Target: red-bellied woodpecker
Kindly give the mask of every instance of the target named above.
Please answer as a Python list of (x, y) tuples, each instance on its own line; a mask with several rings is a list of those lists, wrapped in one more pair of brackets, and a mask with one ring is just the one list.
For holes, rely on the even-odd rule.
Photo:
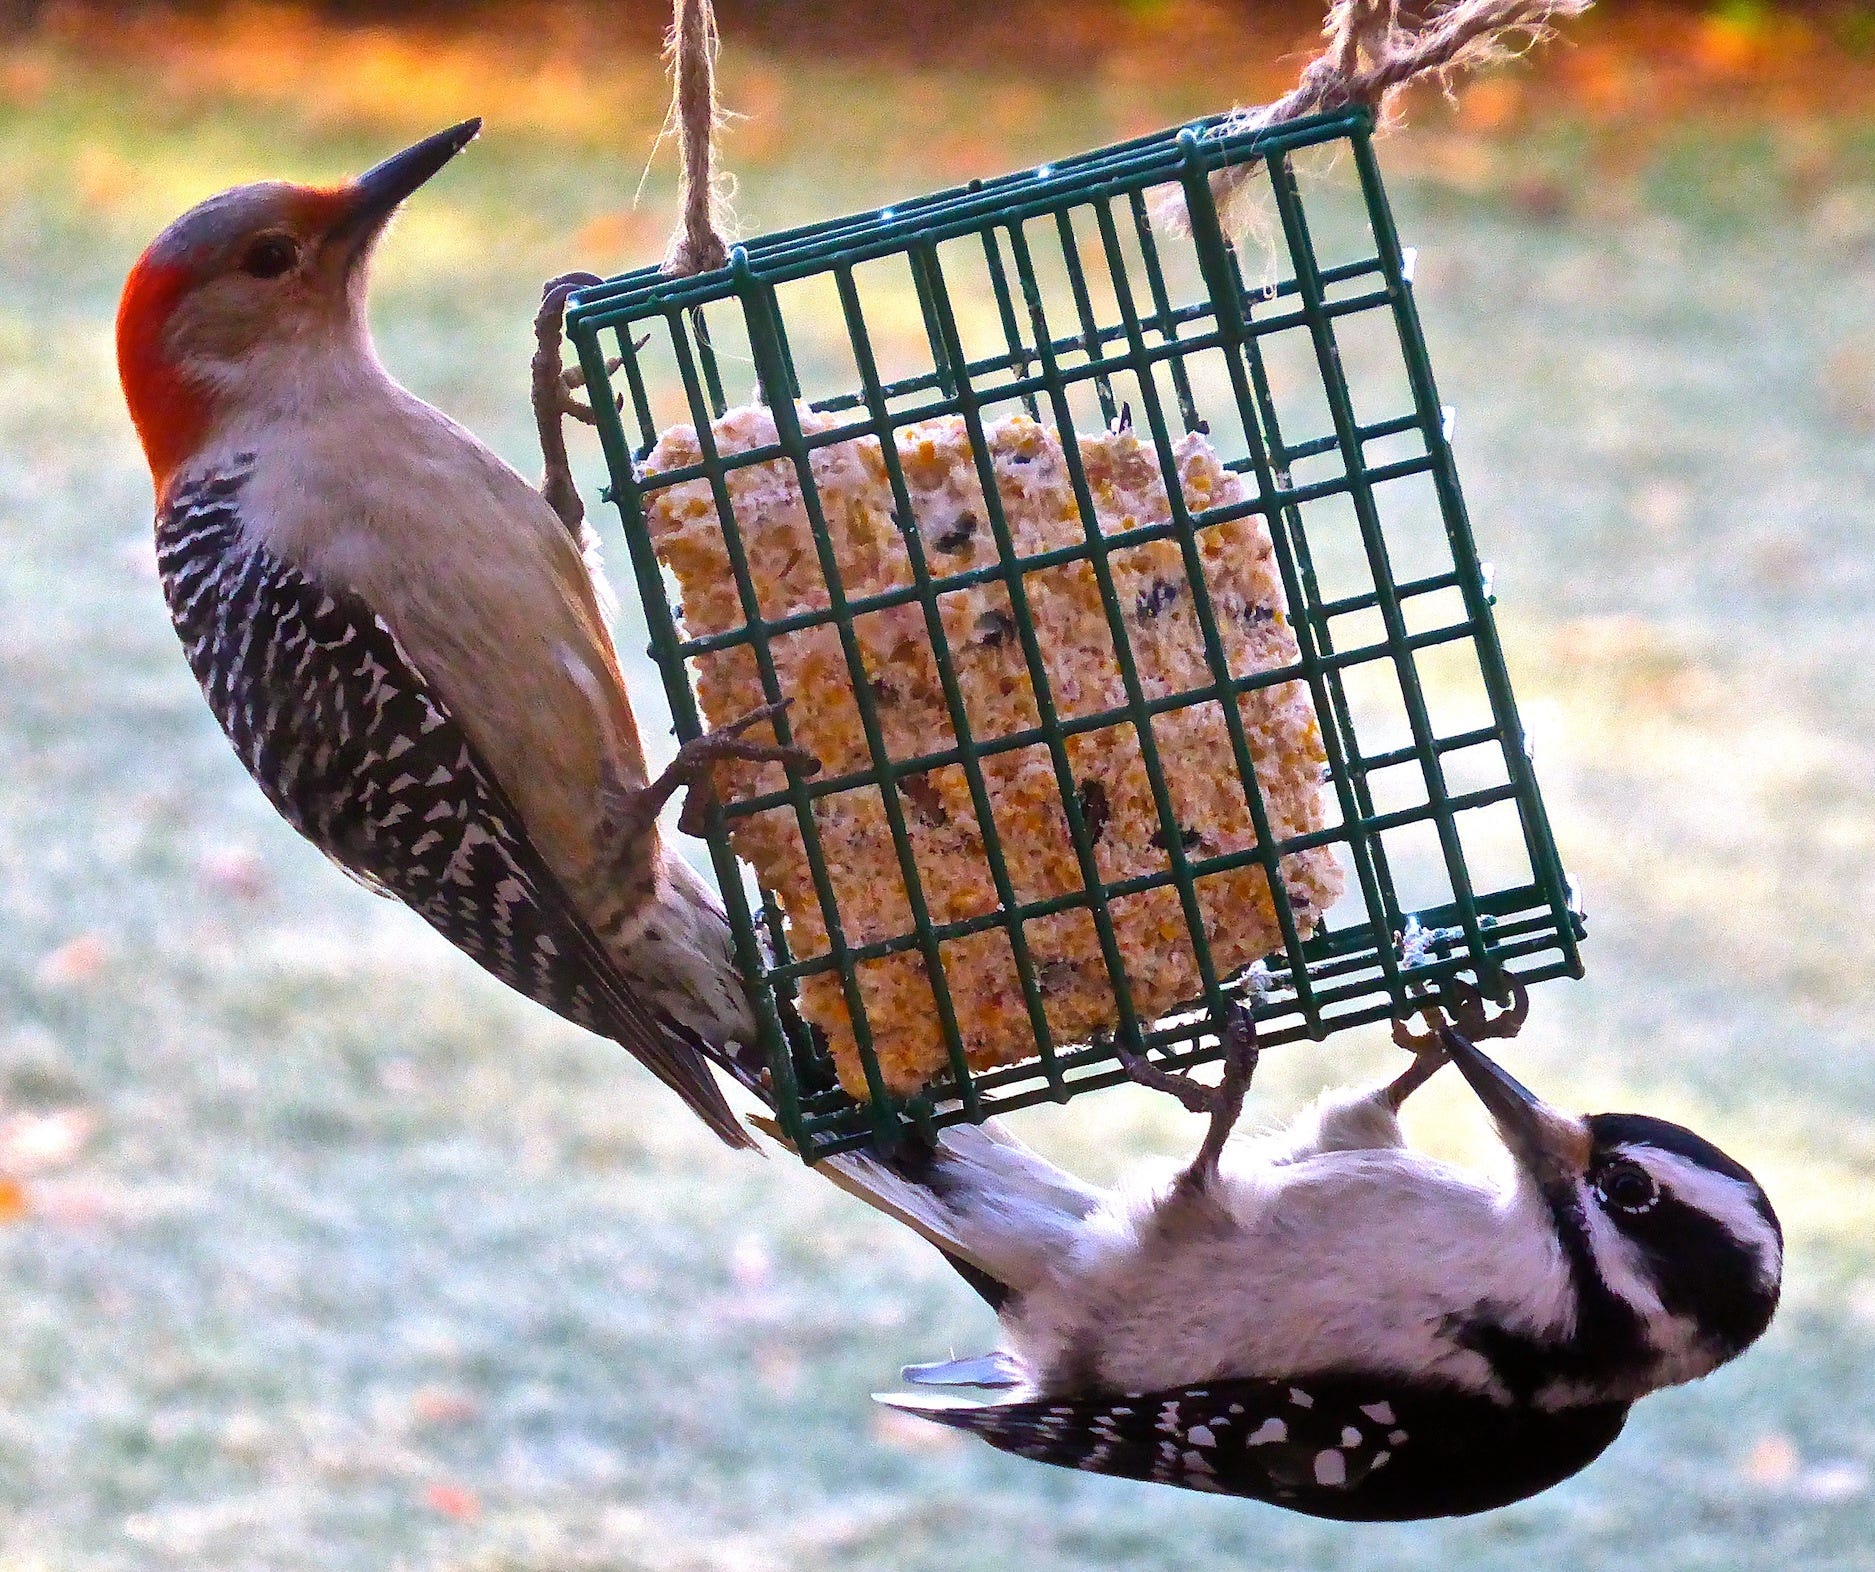
[(401, 899), (504, 983), (629, 1049), (731, 1145), (750, 1144), (707, 1064), (713, 1059), (753, 1085), (755, 1028), (722, 914), (708, 888), (660, 838), (655, 815), (680, 788), (707, 788), (711, 762), (734, 755), (815, 767), (805, 753), (740, 735), (756, 722), (784, 723), (772, 709), (683, 747), (669, 769), (652, 782), (612, 642), (590, 534), (565, 469), (558, 422), (570, 403), (559, 369), (558, 329), (568, 286), (548, 286), (534, 388), (549, 470), (545, 498), (469, 433), (395, 383), (374, 354), (364, 315), (368, 257), (393, 212), (478, 133), (472, 120), (426, 139), (338, 188), (259, 183), (214, 196), (169, 226), (129, 274), (118, 316), (119, 373), (157, 488), (156, 542), (163, 587), (190, 665), (243, 764), (292, 826), (368, 886)]

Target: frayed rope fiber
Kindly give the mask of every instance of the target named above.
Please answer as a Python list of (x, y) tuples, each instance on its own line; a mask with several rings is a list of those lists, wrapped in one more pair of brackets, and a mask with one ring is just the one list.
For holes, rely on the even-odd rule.
[[(1453, 76), (1527, 51), (1552, 37), (1557, 23), (1586, 13), (1594, 0), (1433, 0), (1415, 19), (1403, 20), (1399, 0), (1333, 0), (1323, 31), (1327, 46), (1305, 69), (1295, 88), (1274, 103), (1236, 112), (1220, 128), (1226, 134), (1258, 129), (1360, 104), (1382, 123), (1397, 92), (1414, 81), (1430, 79), (1448, 83)], [(1214, 175), (1211, 189), (1222, 206), (1255, 170), (1255, 163), (1233, 166)]]

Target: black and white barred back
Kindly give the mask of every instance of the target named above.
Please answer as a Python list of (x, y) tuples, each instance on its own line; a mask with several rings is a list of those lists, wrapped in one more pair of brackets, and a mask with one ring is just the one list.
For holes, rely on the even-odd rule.
[(1627, 1403), (1601, 1403), (1547, 1413), (1447, 1387), (1335, 1375), (1287, 1379), (1239, 1378), (1161, 1393), (972, 1404), (950, 1398), (892, 1397), (881, 1400), (924, 1418), (975, 1433), (993, 1446), (1025, 1458), (1102, 1474), (1260, 1500), (1310, 1515), (1350, 1521), (1394, 1521), (1474, 1513), (1505, 1505), (1568, 1478), (1606, 1449), (1626, 1423)]
[(706, 1065), (702, 1041), (636, 997), (535, 847), (510, 799), (382, 619), (352, 595), (322, 588), (248, 539), (241, 528), (239, 498), (254, 461), (243, 454), (232, 468), (179, 486), (156, 519), (157, 560), (166, 597), (190, 667), (240, 760), (281, 815), (314, 845), (367, 884), (400, 899), (498, 979), (553, 1011), (628, 1048), (733, 1146), (751, 1144)]

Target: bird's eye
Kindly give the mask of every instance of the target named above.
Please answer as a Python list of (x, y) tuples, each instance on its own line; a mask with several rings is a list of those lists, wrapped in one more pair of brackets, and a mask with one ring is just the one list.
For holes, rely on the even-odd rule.
[(297, 266), (300, 255), (299, 245), (291, 235), (275, 232), (261, 235), (250, 244), (241, 261), (242, 270), (255, 277), (266, 279), (278, 277)]
[(1637, 1214), (1650, 1210), (1659, 1199), (1658, 1185), (1646, 1169), (1633, 1162), (1620, 1161), (1610, 1164), (1596, 1177), (1594, 1189), (1597, 1197), (1607, 1206), (1624, 1213)]

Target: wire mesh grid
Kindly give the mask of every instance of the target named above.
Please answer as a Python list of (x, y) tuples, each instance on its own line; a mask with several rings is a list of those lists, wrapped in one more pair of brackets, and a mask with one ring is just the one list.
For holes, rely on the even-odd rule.
[[(1552, 841), (1509, 685), (1401, 250), (1361, 111), (1251, 133), (1206, 122), (852, 218), (773, 235), (737, 248), (727, 269), (677, 280), (649, 268), (581, 293), (567, 323), (590, 387), (651, 641), (680, 740), (703, 734), (692, 678), (697, 661), (725, 647), (751, 650), (767, 700), (790, 698), (777, 678), (774, 643), (801, 628), (835, 627), (870, 755), (861, 769), (806, 777), (717, 811), (708, 842), (768, 1053), (780, 1126), (809, 1159), (871, 1141), (889, 1147), (908, 1122), (929, 1128), (1119, 1082), (1116, 1041), (1180, 1068), (1218, 1056), (1217, 1023), (1250, 987), (1267, 1044), (1397, 1015), (1454, 970), (1506, 968), (1528, 982), (1579, 973), (1583, 918)], [(875, 438), (899, 518), (913, 517), (895, 432), (941, 416), (960, 416), (976, 459), (995, 561), (958, 574), (929, 559), (916, 529), (904, 529), (909, 582), (849, 598), (816, 491), (812, 455), (833, 445)], [(1233, 674), (1196, 550), (1202, 532), (1253, 514), (1268, 523), (1298, 657), (1278, 670)], [(1150, 697), (1142, 686), (1111, 563), (1125, 547), (1157, 538), (1179, 542), (1211, 671), (1202, 685)], [(1062, 713), (1024, 592), (1036, 574), (1065, 561), (1088, 561), (1099, 583), (1127, 702), (1096, 714)], [(1067, 748), (1076, 734), (1119, 722), (1135, 729), (1164, 838), (1163, 869), (1104, 882)], [(1184, 844), (1151, 720), (1207, 701), (1223, 713), (1256, 844), (1216, 856)], [(1298, 680), (1307, 684), (1326, 750), (1324, 827), (1301, 836), (1273, 835), (1237, 704), (1219, 699)], [(938, 611), (943, 594), (986, 581), (1006, 587), (1037, 722), (1007, 735), (975, 736)], [(883, 742), (878, 695), (853, 632), (855, 619), (897, 605), (923, 613), (955, 736), (918, 757), (895, 757)], [(728, 483), (736, 468), (780, 461), (797, 477), (825, 584), (821, 605), (766, 617)], [(1000, 751), (1038, 746), (1051, 761), (1080, 878), (1070, 893), (1025, 900), (1012, 879), (982, 770)], [(950, 764), (963, 768), (996, 897), (993, 908), (955, 921), (934, 920), (907, 832), (907, 781)], [(905, 931), (865, 939), (846, 935), (837, 878), (816, 833), (816, 804), (854, 789), (878, 792), (906, 888)], [(1064, 548), (1021, 556), (989, 463), (985, 424), (1021, 410), (1059, 439), (1078, 506), (1083, 538)], [(692, 636), (646, 524), (658, 491), (706, 481), (743, 611), (739, 628)], [(885, 955), (922, 955), (950, 1067), (915, 1096), (893, 1096), (880, 1073), (856, 969)], [(947, 943), (991, 928), (1006, 933), (1034, 1053), (1018, 1064), (976, 1071), (968, 1064), (946, 979)], [(1184, 1008), (1144, 1021), (1132, 1007), (1113, 903), (1161, 886), (1176, 890), (1201, 984)], [(1083, 1042), (1055, 1042), (1028, 924), (1068, 909), (1089, 913), (1115, 1002), (1112, 1027)], [(728, 835), (738, 821), (780, 806), (796, 815), (826, 946), (796, 958), (777, 904), (736, 859)], [(1170, 521), (1102, 534), (1080, 450), (1086, 433), (1135, 424), (1165, 475)], [(1281, 947), (1248, 971), (1215, 964), (1195, 881), (1249, 863), (1266, 871)], [(804, 977), (838, 975), (870, 1098), (841, 1091), (823, 1039), (793, 1007)], [(1223, 166), (1251, 166), (1276, 215), (1269, 246), (1238, 248), (1218, 221), (1209, 177)], [(1286, 894), (1280, 860), (1315, 845), (1333, 848), (1346, 893), (1310, 932)], [(1243, 480), (1239, 502), (1194, 511), (1174, 476), (1178, 437), (1196, 431)], [(712, 436), (739, 377), (773, 414), (774, 442), (725, 453)], [(1360, 199), (1325, 215), (1315, 187), (1299, 185), (1292, 155), (1325, 146), (1352, 163)], [(652, 473), (642, 464), (661, 432), (693, 426), (698, 460)], [(1161, 220), (1166, 195), (1183, 200), (1185, 225)]]

